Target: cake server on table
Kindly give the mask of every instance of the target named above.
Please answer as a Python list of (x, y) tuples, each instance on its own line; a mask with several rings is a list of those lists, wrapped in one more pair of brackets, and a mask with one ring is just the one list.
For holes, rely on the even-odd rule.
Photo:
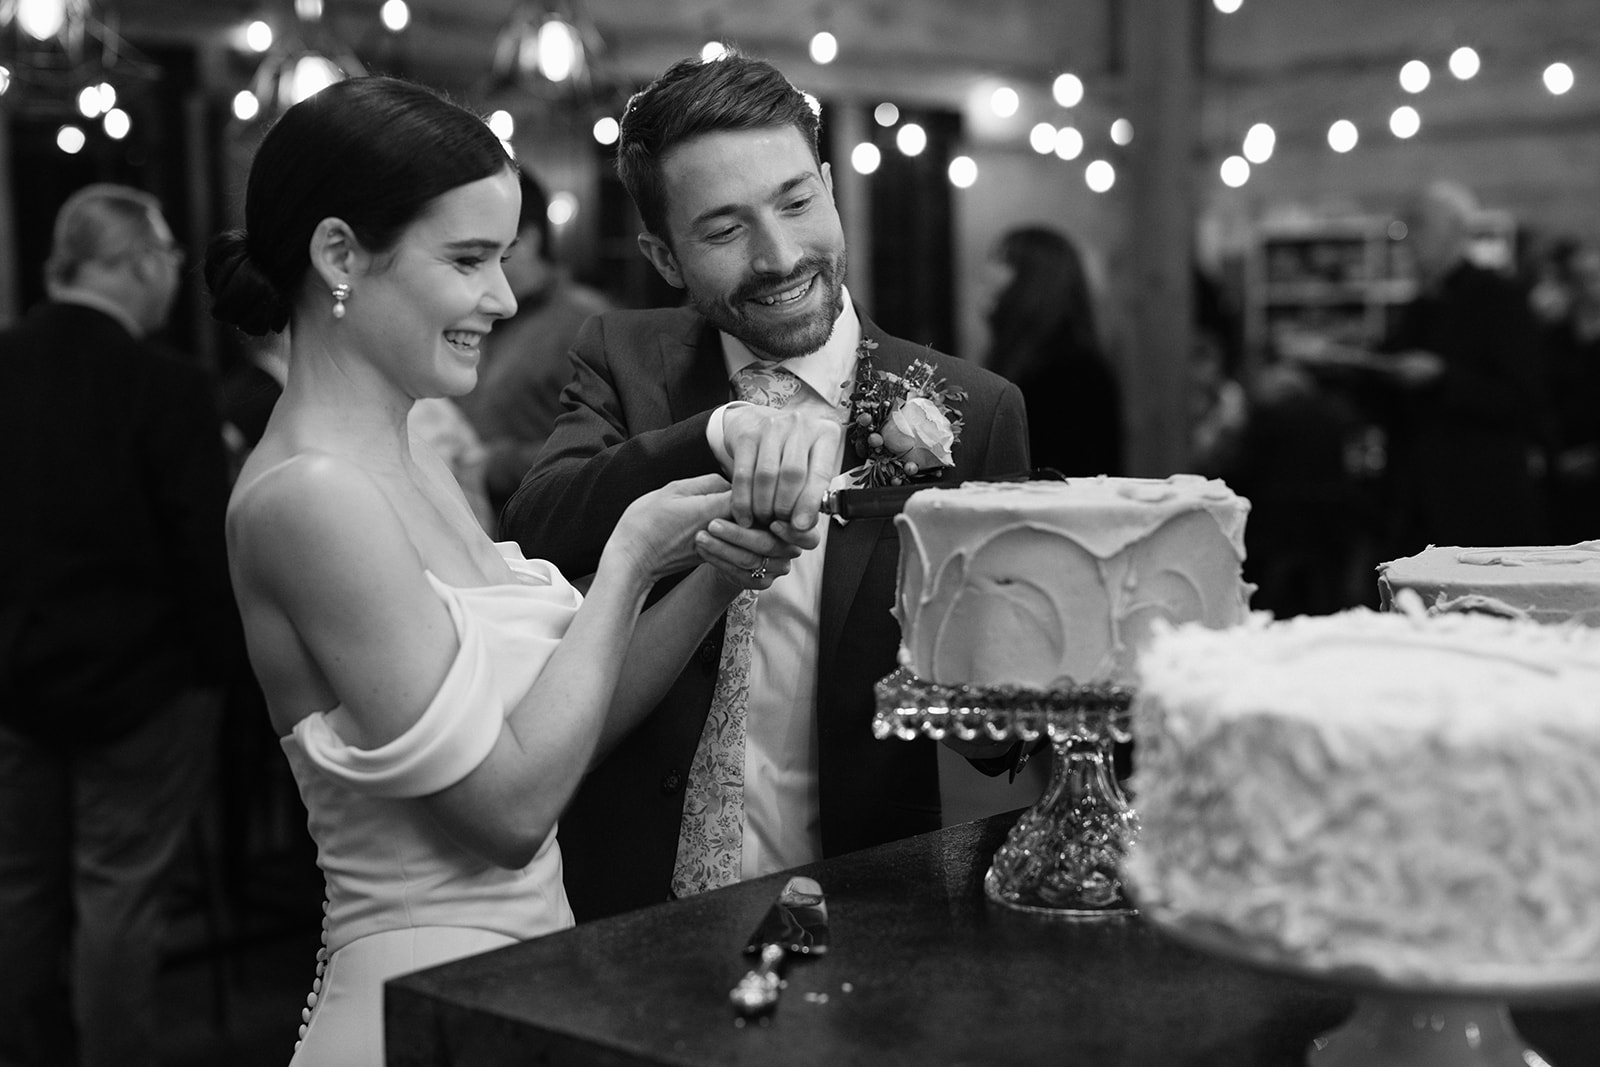
[[(576, 574), (592, 568), (607, 534), (627, 502), (675, 477), (721, 471), (731, 476), (737, 520), (806, 549), (786, 576), (757, 599), (748, 636), (728, 645), (715, 633), (654, 713), (591, 772), (561, 821), (567, 890), (577, 916), (584, 920), (934, 829), (940, 824), (936, 754), (930, 744), (883, 745), (872, 738), (873, 684), (894, 669), (900, 636), (891, 613), (900, 548), (893, 523), (883, 518), (838, 524), (818, 518), (823, 494), (836, 477), (863, 462), (844, 439), (860, 358), (904, 381), (919, 360), (962, 397), (942, 474), (945, 483), (1028, 469), (1025, 408), (1016, 387), (975, 366), (889, 335), (876, 326), (845, 292), (846, 251), (828, 166), (818, 161), (816, 113), (802, 93), (766, 62), (734, 54), (715, 61), (682, 60), (629, 102), (618, 144), (618, 169), (645, 222), (640, 249), (666, 282), (685, 291), (689, 305), (678, 309), (610, 312), (590, 320), (573, 348), (574, 377), (552, 438), (502, 518), (504, 534)], [(769, 403), (735, 402), (734, 380), (755, 377)], [(721, 766), (720, 778), (707, 787), (705, 772)]]

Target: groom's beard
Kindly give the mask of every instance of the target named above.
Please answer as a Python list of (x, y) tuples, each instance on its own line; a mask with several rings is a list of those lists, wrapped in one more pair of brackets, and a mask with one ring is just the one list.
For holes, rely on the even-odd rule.
[[(745, 283), (725, 297), (704, 298), (690, 290), (690, 303), (714, 326), (736, 338), (761, 357), (774, 360), (782, 360), (804, 356), (821, 348), (831, 336), (833, 325), (842, 311), (844, 278), (846, 274), (846, 253), (842, 250), (833, 257), (815, 254), (804, 257), (786, 279), (775, 283), (772, 279), (755, 279)], [(757, 295), (783, 291), (814, 275), (822, 299), (814, 312), (797, 321), (778, 323), (764, 321), (759, 311), (751, 308), (749, 301)]]

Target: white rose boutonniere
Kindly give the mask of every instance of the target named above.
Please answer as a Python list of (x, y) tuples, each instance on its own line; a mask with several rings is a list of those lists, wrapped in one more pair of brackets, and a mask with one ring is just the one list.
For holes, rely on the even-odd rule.
[(863, 337), (859, 348), (855, 388), (852, 396), (848, 438), (862, 463), (844, 475), (848, 488), (901, 485), (910, 480), (928, 480), (940, 477), (944, 469), (953, 465), (953, 450), (962, 429), (961, 415), (953, 405), (967, 398), (963, 389), (949, 387), (934, 375), (934, 368), (924, 360), (915, 360), (903, 376), (876, 369), (871, 358), (877, 343)]

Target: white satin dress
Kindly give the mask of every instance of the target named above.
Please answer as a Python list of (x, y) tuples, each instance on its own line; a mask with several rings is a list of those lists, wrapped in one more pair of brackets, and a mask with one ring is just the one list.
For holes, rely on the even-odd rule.
[(304, 803), (326, 885), (323, 944), (290, 1067), (381, 1067), (383, 1060), (382, 983), (392, 977), (572, 926), (554, 829), (526, 868), (512, 872), (495, 866), (455, 845), (416, 800), (458, 782), (488, 755), (508, 710), (526, 693), (565, 633), (582, 597), (549, 562), (525, 560), (515, 543), (498, 544), (517, 581), (483, 588), (455, 588), (427, 575), (448, 608), (461, 644), (458, 654), (430, 705), (410, 731), (377, 749), (360, 750), (345, 744), (329, 721), (338, 711), (312, 714), (281, 739)]

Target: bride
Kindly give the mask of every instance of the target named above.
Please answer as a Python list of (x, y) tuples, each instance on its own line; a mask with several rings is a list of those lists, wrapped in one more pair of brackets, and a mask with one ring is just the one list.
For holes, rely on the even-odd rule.
[[(742, 529), (729, 521), (727, 484), (716, 475), (675, 482), (634, 502), (611, 538), (584, 594), (546, 562), (525, 560), (514, 544), (489, 541), (445, 465), (407, 432), (408, 411), (418, 398), (464, 394), (474, 386), (482, 338), (517, 306), (499, 266), (516, 234), (520, 193), (513, 161), (481, 120), (418, 85), (378, 77), (344, 80), (289, 110), (263, 138), (248, 177), (244, 228), (217, 236), (205, 264), (215, 317), (256, 335), (287, 331), (290, 363), (285, 391), (239, 478), (226, 519), (231, 572), (255, 671), (306, 807), (327, 889), (322, 950), (293, 1065), (382, 1064), (382, 982), (395, 975), (571, 926), (562, 880), (556, 820), (590, 763), (652, 707), (735, 595), (787, 571), (792, 550), (767, 531)], [(646, 611), (645, 598), (659, 578), (689, 572)]]

